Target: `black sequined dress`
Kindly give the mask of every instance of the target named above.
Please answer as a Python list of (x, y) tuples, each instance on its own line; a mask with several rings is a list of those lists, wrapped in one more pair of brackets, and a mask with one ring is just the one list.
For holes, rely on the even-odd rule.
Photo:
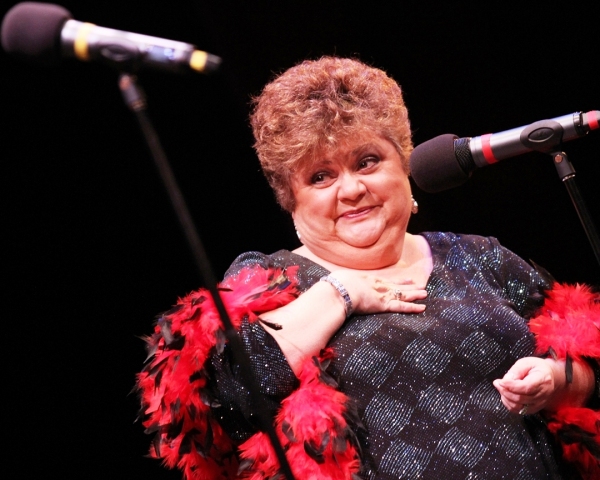
[[(330, 368), (344, 393), (355, 400), (366, 431), (360, 435), (363, 451), (363, 479), (391, 480), (402, 479), (561, 479), (549, 438), (538, 416), (520, 417), (507, 411), (491, 381), (501, 378), (517, 359), (533, 354), (534, 342), (523, 316), (545, 284), (536, 271), (519, 257), (501, 246), (492, 238), (446, 233), (424, 233), (433, 254), (433, 269), (427, 285), (426, 310), (420, 314), (389, 313), (351, 316), (329, 342), (337, 356)], [(272, 411), (297, 385), (296, 379), (275, 341), (259, 324), (244, 323), (242, 334), (263, 394)], [(213, 390), (222, 405), (213, 412), (233, 440), (244, 440), (255, 431), (251, 398), (241, 384), (226, 348), (223, 354), (213, 357), (210, 366)], [(245, 266), (256, 265), (277, 267), (299, 265), (299, 287), (302, 292), (328, 273), (325, 268), (286, 250), (271, 255), (249, 252), (238, 257), (227, 274), (234, 274)]]

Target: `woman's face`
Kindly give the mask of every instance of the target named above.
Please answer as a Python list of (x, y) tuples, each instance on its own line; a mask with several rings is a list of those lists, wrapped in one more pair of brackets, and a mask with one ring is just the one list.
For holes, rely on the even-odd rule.
[(329, 151), (323, 152), (312, 167), (294, 175), (292, 189), (297, 203), (292, 215), (303, 244), (314, 254), (327, 261), (350, 268), (367, 269), (383, 268), (399, 261), (412, 204), (409, 180), (403, 168), (400, 156), (391, 142), (376, 134), (365, 134), (348, 139)]

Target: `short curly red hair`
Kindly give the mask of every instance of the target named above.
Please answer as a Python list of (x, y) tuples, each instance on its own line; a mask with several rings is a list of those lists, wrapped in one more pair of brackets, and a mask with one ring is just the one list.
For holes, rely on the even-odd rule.
[(409, 157), (413, 148), (408, 114), (399, 85), (383, 71), (354, 59), (331, 57), (323, 57), (318, 60), (305, 61), (289, 69), (265, 86), (261, 94), (253, 100), (253, 110), (250, 118), (255, 140), (254, 146), (264, 173), (274, 191), (279, 204), (290, 213), (295, 209), (295, 200), (291, 186), (291, 179), (295, 173), (308, 166), (319, 152), (334, 147), (340, 140), (366, 132), (379, 134), (394, 144), (402, 160), (405, 171), (409, 172)]

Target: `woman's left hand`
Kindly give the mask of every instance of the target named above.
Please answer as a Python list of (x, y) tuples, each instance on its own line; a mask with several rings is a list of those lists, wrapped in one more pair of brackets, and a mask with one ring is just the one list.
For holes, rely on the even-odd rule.
[[(564, 380), (558, 377), (562, 373), (552, 363), (544, 359), (536, 357), (526, 357), (518, 360), (509, 370), (502, 379), (498, 379), (493, 382), (494, 387), (500, 392), (502, 402), (509, 411), (523, 415), (535, 413), (545, 408), (552, 399), (556, 391), (560, 388)], [(564, 376), (564, 369), (562, 375)]]

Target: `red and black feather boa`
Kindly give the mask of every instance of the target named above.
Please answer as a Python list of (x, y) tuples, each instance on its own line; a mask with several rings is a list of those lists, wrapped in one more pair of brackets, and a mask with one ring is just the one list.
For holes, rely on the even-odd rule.
[[(169, 311), (159, 316), (152, 336), (148, 338), (149, 360), (137, 380), (146, 432), (156, 434), (150, 453), (152, 457), (159, 458), (170, 468), (179, 467), (187, 480), (216, 480), (238, 478), (264, 480), (278, 477), (279, 465), (267, 436), (260, 431), (240, 445), (234, 445), (211, 415), (211, 400), (204, 390), (207, 380), (204, 364), (215, 348), (222, 348), (224, 340), (220, 319), (210, 293), (201, 289), (184, 297)], [(300, 385), (282, 404), (275, 421), (275, 427), (295, 477), (304, 480), (353, 480), (361, 469), (358, 443), (351, 425), (356, 416), (349, 398), (336, 389), (336, 384), (324, 371), (333, 354), (329, 348), (318, 357), (307, 360), (299, 377)], [(584, 357), (600, 358), (600, 296), (581, 286), (571, 287), (555, 285), (539, 313), (529, 321), (537, 340), (538, 354), (553, 350), (558, 358), (579, 361)], [(252, 322), (258, 321), (258, 315), (288, 303), (298, 296), (295, 267), (284, 270), (256, 267), (244, 269), (220, 285), (221, 296), (235, 327), (246, 317)], [(591, 409), (564, 407), (548, 417), (548, 428), (561, 441), (564, 458), (576, 466), (585, 479), (600, 478), (600, 413)]]
[[(550, 354), (555, 358), (566, 362), (568, 367), (571, 362), (585, 362), (587, 358), (596, 361), (600, 358), (600, 295), (592, 291), (589, 287), (581, 285), (569, 286), (555, 283), (547, 293), (543, 306), (529, 322), (529, 327), (536, 339), (536, 353), (541, 355)], [(600, 411), (589, 408), (562, 406), (555, 412), (545, 414), (548, 427), (558, 440), (562, 449), (563, 458), (574, 465), (584, 479), (600, 479)]]

